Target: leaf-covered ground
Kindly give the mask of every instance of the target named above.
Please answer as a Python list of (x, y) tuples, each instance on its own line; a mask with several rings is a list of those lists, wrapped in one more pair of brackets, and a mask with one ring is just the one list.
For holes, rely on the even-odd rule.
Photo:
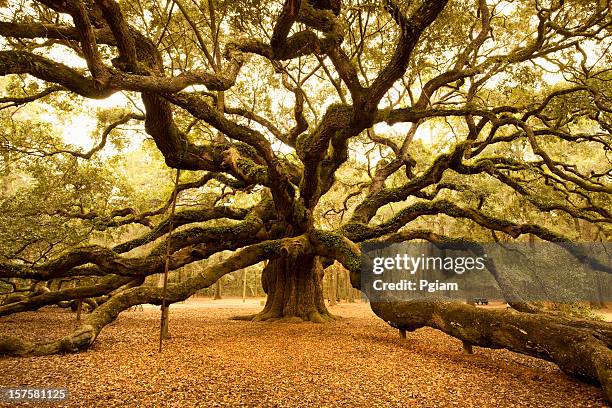
[[(117, 321), (103, 330), (93, 348), (80, 354), (31, 358), (0, 358), (0, 387), (67, 387), (70, 394), (68, 402), (49, 406), (92, 407), (116, 406), (139, 407), (213, 407), (217, 406), (306, 407), (396, 407), (416, 406), (437, 407), (593, 407), (608, 406), (600, 389), (569, 378), (551, 364), (509, 352), (477, 349), (475, 355), (464, 355), (459, 341), (428, 328), (408, 335), (408, 340), (400, 340), (398, 333), (372, 314), (367, 304), (343, 304), (332, 307), (331, 312), (344, 318), (332, 324), (253, 323), (227, 320), (232, 315), (254, 313), (260, 308), (258, 300), (243, 304), (240, 300), (192, 300), (171, 307), (170, 328), (172, 338), (165, 342), (163, 353), (158, 354), (159, 309), (152, 307), (123, 313)], [(0, 319), (0, 333), (18, 335), (31, 340), (59, 336), (74, 327), (74, 314), (55, 308)]]

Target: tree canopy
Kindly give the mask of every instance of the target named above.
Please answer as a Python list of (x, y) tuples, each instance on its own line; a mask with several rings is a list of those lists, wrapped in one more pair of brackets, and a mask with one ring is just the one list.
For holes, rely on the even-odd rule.
[[(8, 297), (0, 307), (0, 316), (80, 299), (88, 300), (93, 310), (78, 330), (62, 339), (36, 344), (12, 338), (0, 338), (0, 352), (16, 354), (44, 354), (81, 350), (91, 345), (102, 328), (132, 305), (180, 301), (234, 271), (268, 259), (261, 279), (268, 303), (253, 320), (295, 319), (322, 322), (333, 319), (322, 300), (321, 279), (324, 267), (336, 260), (349, 270), (353, 287), (360, 288), (360, 243), (423, 240), (438, 243), (535, 239), (558, 243), (610, 239), (612, 172), (610, 157), (612, 118), (610, 1), (449, 0), (351, 0), (221, 1), (9, 0), (0, 3), (0, 79), (4, 89), (0, 98), (2, 189), (0, 200), (0, 275)], [(611, 329), (603, 323), (587, 323), (545, 313), (529, 302), (511, 302), (520, 313), (483, 311), (459, 304), (409, 302), (400, 304), (371, 304), (377, 314), (402, 330), (432, 326), (472, 344), (506, 348), (554, 361), (566, 372), (600, 382), (611, 396), (612, 389)], [(194, 276), (162, 291), (145, 278), (163, 272), (167, 258), (171, 272), (224, 251), (233, 251), (227, 259), (206, 266)], [(553, 335), (577, 340), (570, 357), (555, 352), (564, 346)], [(513, 327), (525, 327), (530, 339), (501, 335)], [(172, 214), (173, 190), (177, 191), (177, 211)], [(461, 320), (462, 330), (448, 322)]]

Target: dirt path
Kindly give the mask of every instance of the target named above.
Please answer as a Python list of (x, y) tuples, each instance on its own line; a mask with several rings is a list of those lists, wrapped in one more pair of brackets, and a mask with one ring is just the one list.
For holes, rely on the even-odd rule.
[[(408, 340), (401, 340), (396, 332), (373, 315), (366, 304), (342, 304), (331, 308), (332, 313), (345, 317), (337, 322), (325, 325), (239, 322), (227, 320), (231, 315), (253, 313), (260, 309), (259, 301), (223, 300), (193, 300), (171, 307), (170, 331), (172, 336), (161, 355), (157, 353), (159, 308), (145, 307), (143, 311), (124, 312), (115, 323), (103, 330), (93, 349), (80, 354), (32, 358), (0, 358), (0, 386), (68, 387), (70, 396), (66, 404), (54, 404), (49, 406), (92, 407), (120, 406), (173, 407), (257, 406), (268, 407), (396, 407), (416, 406), (435, 407), (607, 407), (603, 394), (598, 388), (570, 379), (551, 364), (509, 352), (478, 349), (472, 357), (462, 354), (460, 342), (433, 330), (425, 329), (408, 335)], [(43, 312), (27, 313), (0, 319), (0, 334), (13, 333), (31, 339), (40, 339), (68, 332), (74, 325), (74, 315), (51, 307)]]

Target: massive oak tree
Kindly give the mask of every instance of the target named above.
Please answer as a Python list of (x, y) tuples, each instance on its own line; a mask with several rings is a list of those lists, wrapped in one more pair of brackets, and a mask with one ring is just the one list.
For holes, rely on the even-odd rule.
[[(11, 291), (0, 308), (0, 316), (83, 299), (93, 310), (75, 332), (63, 338), (36, 344), (10, 337), (0, 337), (0, 351), (5, 354), (36, 355), (83, 350), (91, 345), (102, 328), (132, 305), (181, 301), (233, 271), (267, 260), (261, 280), (268, 299), (262, 311), (249, 320), (333, 320), (323, 301), (321, 282), (325, 265), (337, 260), (350, 271), (353, 287), (360, 288), (360, 243), (423, 240), (443, 246), (458, 241), (531, 239), (567, 244), (579, 238), (576, 227), (593, 232), (591, 239), (608, 240), (610, 223), (612, 96), (610, 85), (610, 4), (607, 0), (589, 1), (384, 0), (259, 2), (188, 1), (40, 0), (25, 2), (11, 0), (2, 7), (0, 74), (13, 83), (0, 98), (2, 112), (44, 102), (62, 111), (70, 99), (101, 100), (121, 93), (135, 108), (107, 120), (98, 144), (86, 152), (51, 144), (44, 128), (4, 133), (0, 146), (5, 170), (16, 157), (50, 161), (64, 155), (80, 163), (95, 159), (115, 130), (127, 124), (144, 130), (169, 168), (182, 171), (177, 193), (209, 188), (219, 196), (210, 204), (171, 211), (173, 196), (155, 208), (95, 208), (95, 204), (51, 208), (42, 201), (36, 216), (49, 222), (79, 222), (99, 231), (139, 224), (148, 232), (109, 246), (62, 241), (60, 254), (27, 257), (28, 250), (42, 239), (23, 237), (21, 246), (4, 252), (0, 275)], [(513, 289), (498, 283), (512, 298), (513, 311), (489, 311), (458, 303), (434, 302), (372, 303), (374, 312), (401, 331), (431, 326), (472, 345), (508, 349), (556, 362), (566, 373), (600, 383), (612, 397), (611, 326), (552, 314), (528, 302), (518, 301)], [(163, 300), (162, 289), (144, 283), (147, 276), (162, 273), (167, 259), (170, 271), (207, 258), (224, 250), (234, 254), (180, 283), (170, 284)], [(230, 194), (252, 196), (254, 204), (245, 209), (222, 199)], [(55, 283), (72, 278), (81, 283), (67, 288)]]

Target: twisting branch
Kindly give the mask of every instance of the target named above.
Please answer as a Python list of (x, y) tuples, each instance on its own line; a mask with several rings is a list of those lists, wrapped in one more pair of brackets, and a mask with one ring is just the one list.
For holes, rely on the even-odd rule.
[(50, 86), (40, 92), (33, 95), (28, 96), (24, 97), (4, 97), (0, 98), (0, 104), (5, 104), (7, 105), (0, 106), (0, 110), (12, 107), (16, 107), (22, 105), (41, 99), (53, 93), (59, 92), (64, 90), (64, 88), (57, 86)]
[[(141, 286), (118, 293), (91, 313), (74, 332), (60, 339), (39, 343), (32, 343), (10, 336), (0, 336), (0, 354), (9, 355), (46, 355), (64, 352), (76, 352), (88, 348), (95, 340), (100, 331), (108, 324), (115, 320), (120, 313), (132, 306), (144, 303), (162, 304), (162, 289), (158, 288)], [(286, 254), (286, 248), (291, 247), (297, 243), (305, 250), (310, 250), (308, 239), (304, 236), (262, 242), (243, 249), (221, 262), (204, 269), (200, 274), (181, 283), (168, 285), (166, 300), (169, 304), (184, 300), (199, 290), (210, 286), (225, 274), (247, 267), (267, 259), (275, 259)]]

